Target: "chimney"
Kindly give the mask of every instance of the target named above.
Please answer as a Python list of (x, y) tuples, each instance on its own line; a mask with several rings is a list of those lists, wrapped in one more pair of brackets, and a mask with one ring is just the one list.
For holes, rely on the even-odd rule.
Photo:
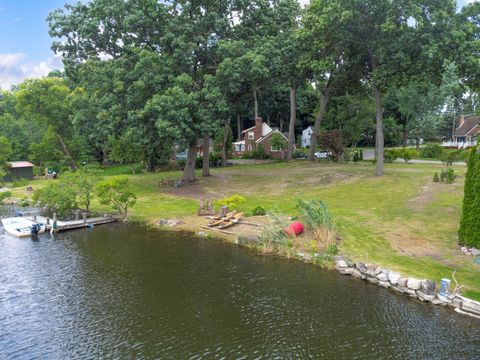
[(255, 120), (255, 128), (254, 132), (255, 136), (255, 141), (256, 141), (262, 137), (262, 131), (263, 123), (262, 118), (258, 117)]

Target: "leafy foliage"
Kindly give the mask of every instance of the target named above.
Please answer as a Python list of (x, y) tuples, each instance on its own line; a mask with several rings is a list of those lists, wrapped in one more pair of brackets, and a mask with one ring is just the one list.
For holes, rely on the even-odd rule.
[(222, 199), (218, 202), (223, 206), (227, 206), (230, 210), (239, 210), (241, 207), (246, 201), (245, 197), (244, 197), (237, 194)]
[(132, 207), (136, 201), (136, 195), (129, 189), (127, 177), (119, 176), (114, 176), (101, 181), (96, 184), (96, 192), (101, 204), (110, 206), (117, 210), (122, 219), (126, 219), (128, 214), (128, 209)]
[(311, 229), (317, 229), (322, 228), (330, 230), (333, 230), (334, 224), (332, 216), (328, 207), (323, 201), (319, 200), (299, 200), (297, 205), (300, 211), (301, 217)]
[(480, 249), (480, 233), (478, 229), (480, 222), (480, 195), (478, 191), (480, 184), (480, 159), (478, 149), (474, 147), (471, 149), (468, 161), (468, 167), (465, 182), (464, 196), (459, 233), (459, 243), (462, 244), (475, 247)]

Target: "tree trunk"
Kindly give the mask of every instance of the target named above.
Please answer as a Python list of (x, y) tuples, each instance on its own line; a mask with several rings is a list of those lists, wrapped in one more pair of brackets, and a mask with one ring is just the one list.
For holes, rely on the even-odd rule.
[(417, 136), (415, 140), (416, 142), (416, 150), (419, 151), (420, 149), (420, 140)]
[(107, 146), (103, 146), (102, 151), (102, 165), (107, 166), (108, 164), (108, 157)]
[(407, 147), (408, 143), (408, 130), (406, 120), (405, 122), (402, 126), (402, 131), (403, 135), (402, 140), (402, 147)]
[(70, 164), (71, 169), (73, 170), (77, 170), (78, 168), (77, 164), (76, 164), (71, 155), (62, 137), (58, 134), (57, 135), (61, 146), (65, 156), (66, 156)]
[(228, 136), (229, 128), (231, 120), (230, 115), (224, 125), (223, 142), (221, 157), (222, 156), (221, 162), (222, 160), (222, 166), (227, 166), (227, 149), (226, 144), (228, 140)]
[(267, 115), (266, 119), (267, 121), (267, 125), (271, 126), (271, 120), (270, 115)]
[(290, 120), (289, 125), (288, 142), (288, 146), (286, 158), (288, 161), (292, 160), (293, 154), (293, 150), (295, 138), (294, 129), (295, 131), (296, 115), (296, 88), (292, 87), (291, 89), (290, 87)]
[(189, 143), (188, 150), (187, 159), (183, 173), (182, 180), (186, 182), (191, 182), (195, 180), (195, 168), (197, 153), (197, 138)]
[(329, 99), (329, 90), (327, 87), (325, 94), (321, 93), (321, 102), (319, 112), (317, 117), (316, 117), (310, 142), (310, 148), (309, 153), (308, 160), (313, 161), (315, 160), (315, 155), (319, 133), (320, 128), (326, 109), (327, 104)]
[(210, 176), (210, 155), (209, 151), (210, 145), (210, 140), (209, 135), (208, 133), (204, 135), (203, 144), (203, 151), (202, 172), (202, 176), (205, 177)]
[(383, 117), (382, 96), (380, 91), (375, 80), (373, 80), (372, 85), (373, 85), (375, 101), (376, 109), (376, 145), (375, 149), (376, 157), (376, 169), (375, 176), (383, 176), (384, 172), (384, 142), (383, 121)]
[(242, 130), (241, 121), (241, 117), (240, 113), (237, 113), (237, 140), (240, 141), (241, 141), (241, 134)]
[(259, 117), (258, 106), (258, 102), (257, 91), (255, 88), (254, 93), (254, 105), (255, 119)]
[(282, 134), (283, 132), (283, 128), (284, 122), (283, 118), (280, 118), (279, 121), (279, 130)]

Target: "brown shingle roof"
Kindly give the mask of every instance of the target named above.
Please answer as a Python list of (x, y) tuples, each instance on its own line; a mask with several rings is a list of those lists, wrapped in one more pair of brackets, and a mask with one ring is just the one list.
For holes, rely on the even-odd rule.
[(468, 135), (473, 136), (479, 133), (480, 131), (480, 117), (478, 116), (465, 116), (463, 120), (463, 122), (460, 118), (460, 122), (455, 130), (455, 136), (464, 136)]

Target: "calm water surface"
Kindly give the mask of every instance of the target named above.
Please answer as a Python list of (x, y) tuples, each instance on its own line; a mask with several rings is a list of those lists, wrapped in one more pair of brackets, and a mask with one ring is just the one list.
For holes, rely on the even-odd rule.
[(197, 239), (187, 235), (167, 234), (146, 230), (137, 225), (118, 225), (62, 233), (55, 236), (43, 235), (38, 240), (13, 238), (0, 231), (0, 359), (87, 359), (99, 358), (154, 359), (289, 359), (294, 358), (339, 359), (480, 359), (480, 321), (472, 320), (445, 309), (417, 303), (370, 284), (298, 263), (270, 257), (257, 256), (243, 249), (213, 240)]

